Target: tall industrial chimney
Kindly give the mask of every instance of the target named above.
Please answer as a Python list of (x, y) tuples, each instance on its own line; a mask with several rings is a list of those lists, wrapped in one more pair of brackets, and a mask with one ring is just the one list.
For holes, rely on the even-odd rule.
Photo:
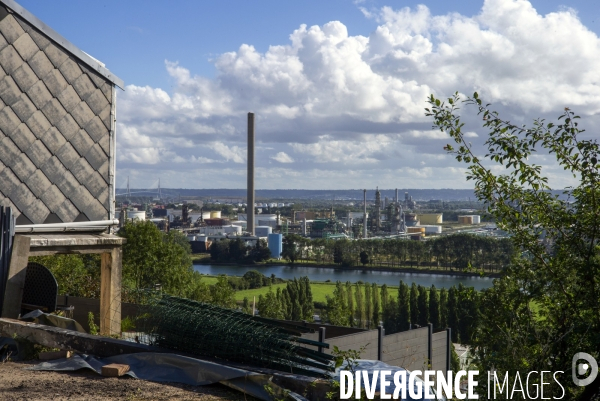
[(366, 239), (367, 237), (367, 202), (366, 204), (367, 197), (366, 193), (367, 191), (368, 190), (364, 189), (364, 209), (363, 228), (363, 238)]
[(255, 234), (255, 211), (254, 207), (255, 201), (254, 178), (254, 157), (255, 151), (254, 118), (254, 113), (248, 112), (248, 125), (247, 132), (248, 130), (247, 161), (247, 230), (253, 237)]

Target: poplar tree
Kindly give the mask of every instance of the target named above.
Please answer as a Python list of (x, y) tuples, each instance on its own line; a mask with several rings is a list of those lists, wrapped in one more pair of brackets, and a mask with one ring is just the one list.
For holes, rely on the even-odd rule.
[(411, 320), (411, 308), (410, 295), (411, 291), (406, 283), (400, 281), (398, 292), (398, 325), (399, 331), (405, 331), (410, 328)]
[(356, 312), (357, 313), (358, 327), (360, 328), (364, 328), (366, 319), (365, 313), (365, 309), (363, 293), (360, 283), (356, 283), (355, 286)]
[(429, 322), (429, 300), (428, 293), (427, 289), (423, 286), (419, 285), (418, 288), (418, 306), (419, 310), (418, 323), (421, 327), (425, 327)]
[(439, 293), (440, 297), (440, 327), (443, 328), (447, 328), (448, 326), (448, 292), (446, 288), (442, 288)]
[(372, 327), (377, 327), (380, 325), (381, 317), (381, 300), (380, 295), (377, 284), (373, 283), (371, 288), (372, 302)]
[(348, 324), (351, 328), (355, 326), (355, 310), (352, 284), (348, 281), (347, 281), (345, 285), (346, 287), (346, 291), (348, 311)]
[(415, 324), (419, 324), (419, 318), (418, 295), (418, 289), (417, 284), (413, 282), (410, 289), (410, 312), (411, 316), (410, 323), (414, 325)]
[(448, 292), (447, 313), (447, 324), (451, 329), (451, 337), (453, 343), (459, 343), (460, 339), (459, 332), (459, 326), (458, 303), (458, 297), (456, 287), (452, 286)]
[(436, 288), (433, 283), (429, 291), (429, 322), (433, 324), (433, 328), (437, 329), (441, 328), (440, 321), (440, 297)]
[(371, 285), (368, 283), (364, 283), (364, 300), (365, 306), (366, 328), (369, 329), (372, 327), (373, 305), (371, 293)]

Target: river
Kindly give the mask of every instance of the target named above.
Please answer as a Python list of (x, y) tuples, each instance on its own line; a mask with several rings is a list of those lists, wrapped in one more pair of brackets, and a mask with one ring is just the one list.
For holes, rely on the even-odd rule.
[(400, 279), (409, 284), (413, 283), (429, 287), (433, 284), (438, 288), (447, 288), (460, 283), (469, 287), (473, 287), (478, 290), (487, 288), (492, 285), (492, 279), (485, 277), (475, 277), (419, 273), (386, 272), (382, 271), (354, 270), (340, 270), (332, 268), (326, 268), (304, 267), (300, 266), (292, 267), (286, 265), (254, 266), (195, 264), (194, 269), (203, 274), (216, 275), (223, 274), (235, 276), (241, 276), (249, 270), (258, 270), (266, 276), (273, 274), (278, 278), (287, 279), (292, 279), (296, 277), (308, 276), (310, 280), (324, 282), (328, 280), (334, 282), (338, 280), (344, 282), (349, 281), (353, 283), (359, 281), (375, 283), (379, 285), (398, 286)]

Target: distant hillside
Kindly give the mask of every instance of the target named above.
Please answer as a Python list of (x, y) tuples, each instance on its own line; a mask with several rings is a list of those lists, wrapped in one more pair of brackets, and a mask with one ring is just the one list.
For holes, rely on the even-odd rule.
[[(314, 190), (292, 189), (259, 190), (256, 191), (256, 198), (275, 199), (331, 199), (334, 197), (339, 200), (348, 199), (363, 199), (363, 189), (335, 190)], [(403, 200), (406, 192), (415, 200), (426, 201), (434, 199), (448, 201), (475, 200), (473, 190), (461, 189), (398, 189), (400, 199)], [(177, 196), (188, 197), (209, 197), (213, 198), (224, 197), (232, 197), (245, 199), (247, 194), (245, 189), (191, 189), (169, 188), (161, 188), (161, 192), (163, 196), (173, 197)], [(131, 194), (152, 196), (157, 194), (157, 189), (135, 189), (131, 188)], [(395, 189), (380, 189), (382, 198), (387, 197), (392, 200), (395, 196)], [(367, 198), (371, 200), (375, 198), (375, 189), (367, 189)], [(123, 195), (124, 189), (118, 189), (116, 195)]]

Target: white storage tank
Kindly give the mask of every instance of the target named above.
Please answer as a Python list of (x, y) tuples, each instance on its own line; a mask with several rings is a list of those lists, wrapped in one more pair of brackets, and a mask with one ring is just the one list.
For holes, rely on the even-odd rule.
[(223, 226), (223, 232), (227, 234), (231, 234), (240, 235), (242, 234), (242, 228), (241, 226), (231, 225), (229, 226)]
[(419, 227), (425, 227), (425, 234), (441, 234), (442, 232), (442, 226), (434, 225), (422, 225)]
[(133, 221), (137, 220), (141, 221), (145, 221), (146, 219), (146, 212), (144, 211), (128, 211), (127, 214), (128, 219), (129, 219)]
[(481, 223), (481, 219), (480, 215), (474, 215), (472, 216), (473, 218), (473, 224), (479, 224)]
[(268, 235), (272, 233), (272, 227), (268, 226), (256, 226), (255, 229), (255, 235), (258, 237), (268, 237)]

